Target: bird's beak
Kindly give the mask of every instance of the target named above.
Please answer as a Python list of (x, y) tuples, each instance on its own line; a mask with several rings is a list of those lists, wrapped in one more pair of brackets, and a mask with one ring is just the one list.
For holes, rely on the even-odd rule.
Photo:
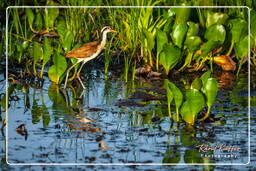
[(112, 33), (117, 33), (117, 31), (112, 29), (111, 30)]

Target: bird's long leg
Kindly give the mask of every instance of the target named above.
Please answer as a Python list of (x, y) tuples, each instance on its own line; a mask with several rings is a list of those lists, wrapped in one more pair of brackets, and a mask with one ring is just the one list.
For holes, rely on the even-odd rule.
[(82, 61), (78, 61), (70, 67), (67, 71), (67, 73), (65, 81), (64, 89), (65, 89), (67, 84), (69, 72), (70, 72), (72, 68), (74, 68), (77, 64), (81, 62)]
[(79, 70), (78, 69), (77, 77), (83, 88), (84, 90), (85, 88), (85, 87), (81, 80), (80, 75), (80, 73), (83, 67), (86, 62), (87, 61), (83, 61), (83, 62)]

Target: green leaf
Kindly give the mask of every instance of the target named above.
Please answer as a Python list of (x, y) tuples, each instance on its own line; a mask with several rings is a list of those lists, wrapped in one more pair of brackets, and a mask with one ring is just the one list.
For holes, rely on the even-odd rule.
[(43, 55), (43, 51), (41, 46), (42, 45), (37, 42), (34, 42), (33, 45), (32, 51), (32, 55), (34, 60), (33, 61), (33, 66), (34, 74), (36, 74), (36, 63), (39, 62), (37, 61), (41, 59)]
[(203, 74), (200, 78), (202, 81), (202, 86), (204, 87), (207, 81), (210, 77), (211, 75), (211, 71), (209, 70)]
[(208, 53), (212, 51), (212, 50), (222, 44), (221, 43), (220, 41), (215, 41), (209, 40), (211, 41), (208, 41), (201, 46), (200, 49), (202, 52), (201, 56), (205, 56), (209, 54)]
[(202, 87), (202, 80), (199, 78), (195, 78), (192, 83), (191, 86), (192, 89), (195, 89), (200, 90)]
[(229, 21), (229, 22), (231, 29), (231, 36), (232, 34), (231, 41), (234, 43), (236, 43), (240, 41), (240, 39), (244, 37), (244, 36), (248, 34), (247, 31), (247, 22), (245, 20), (239, 19), (233, 19)]
[(203, 95), (201, 94), (199, 90), (195, 89), (190, 89), (186, 91), (186, 100), (183, 104), (181, 108), (181, 113), (183, 120), (187, 122), (187, 123), (192, 125), (194, 124), (196, 119), (199, 112), (203, 109), (204, 105), (205, 104)]
[(157, 54), (160, 54), (161, 50), (162, 51), (164, 44), (168, 43), (168, 39), (166, 33), (165, 32), (158, 29), (157, 32)]
[(226, 22), (228, 18), (228, 15), (227, 14), (218, 12), (214, 13), (212, 11), (208, 11), (206, 21), (206, 26), (207, 28), (214, 24), (219, 24), (224, 25)]
[(176, 109), (177, 113), (183, 101), (183, 95), (179, 88), (175, 86), (175, 84), (171, 82), (169, 82), (169, 87), (172, 92), (174, 99), (176, 107)]
[(220, 41), (221, 44), (223, 44), (225, 40), (226, 36), (226, 31), (223, 25), (217, 24), (213, 24), (215, 25), (212, 25), (208, 28), (207, 29), (205, 35), (204, 34), (205, 39), (207, 39), (209, 41)]
[(74, 39), (74, 36), (72, 32), (68, 31), (66, 34), (63, 44), (63, 47), (65, 51), (66, 52), (70, 51), (72, 43)]
[(209, 109), (210, 107), (211, 109), (211, 107), (215, 100), (217, 95), (218, 89), (218, 83), (216, 79), (214, 78), (208, 78), (204, 86), (204, 93), (206, 97), (207, 98), (206, 103)]
[[(45, 13), (44, 18), (45, 16), (45, 21), (46, 29), (49, 30), (49, 29), (54, 27), (54, 23), (59, 14), (59, 8), (45, 8)], [(47, 6), (56, 6), (55, 2), (51, 1), (47, 1), (50, 3), (47, 3)]]
[(65, 57), (61, 55), (58, 53), (56, 53), (53, 57), (53, 59), (54, 65), (51, 66), (48, 71), (48, 75), (50, 80), (55, 83), (58, 84), (60, 83), (60, 79), (61, 77), (65, 72), (67, 68), (67, 63)]
[(187, 24), (185, 23), (179, 23), (181, 24), (177, 24), (175, 25), (171, 34), (172, 39), (174, 44), (178, 46), (180, 48), (182, 48), (183, 44), (183, 42), (185, 38), (188, 28)]
[(167, 101), (168, 111), (169, 116), (171, 117), (171, 111), (170, 106), (173, 100), (173, 94), (169, 86), (169, 80), (165, 79), (164, 82), (164, 87), (166, 90)]
[(25, 12), (28, 18), (28, 22), (31, 30), (33, 30), (33, 24), (34, 18), (34, 14), (31, 8), (25, 8)]
[(65, 24), (65, 22), (63, 18), (61, 21), (60, 19), (57, 25), (57, 30), (58, 34), (60, 37), (61, 42), (63, 43), (64, 42), (67, 31)]
[(202, 42), (201, 38), (198, 36), (189, 36), (191, 37), (187, 37), (185, 43), (184, 43), (188, 48), (190, 52), (193, 52), (197, 50), (198, 48), (199, 50), (200, 45)]
[(35, 23), (37, 31), (38, 30), (42, 30), (43, 25), (43, 21), (42, 16), (39, 11), (36, 16)]
[[(176, 19), (175, 21), (177, 24), (184, 23), (189, 19), (190, 15), (191, 8), (177, 8), (176, 11)], [(191, 4), (189, 3), (183, 3), (179, 6), (188, 6)]]
[(196, 36), (198, 34), (199, 28), (199, 24), (198, 23), (190, 22), (191, 21), (187, 22), (187, 24), (189, 28), (188, 27), (187, 37), (194, 36)]
[(44, 38), (44, 42), (43, 57), (43, 65), (45, 65), (50, 59), (50, 57), (53, 51), (52, 49), (50, 40), (46, 37)]
[(144, 39), (147, 43), (147, 49), (150, 51), (154, 48), (155, 44), (155, 38), (154, 34), (150, 32), (146, 29), (144, 27), (143, 32), (143, 33), (145, 37), (145, 39)]
[(173, 45), (165, 44), (163, 48), (163, 50), (160, 55), (160, 62), (163, 66), (167, 75), (168, 75), (170, 69), (171, 69), (176, 65), (179, 60), (181, 56), (181, 52), (179, 48), (178, 48)]
[[(235, 55), (241, 59), (248, 55), (248, 49), (249, 51), (248, 46), (248, 36), (245, 36), (240, 42), (236, 43), (234, 50), (235, 48)], [(251, 44), (253, 43), (251, 40)]]

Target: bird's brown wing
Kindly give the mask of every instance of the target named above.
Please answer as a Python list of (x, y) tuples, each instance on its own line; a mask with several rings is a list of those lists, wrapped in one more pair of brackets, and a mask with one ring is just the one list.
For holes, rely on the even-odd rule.
[(80, 47), (72, 50), (66, 53), (65, 56), (67, 58), (85, 58), (89, 57), (95, 53), (96, 53), (98, 45), (100, 44), (100, 41), (93, 41), (95, 42), (91, 42), (84, 44)]

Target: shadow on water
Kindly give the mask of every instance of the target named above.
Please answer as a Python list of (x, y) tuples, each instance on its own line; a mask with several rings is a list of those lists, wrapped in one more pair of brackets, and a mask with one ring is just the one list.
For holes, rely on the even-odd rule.
[[(175, 165), (183, 163), (246, 163), (248, 154), (247, 145), (247, 122), (248, 98), (246, 77), (236, 80), (231, 73), (222, 73), (217, 76), (220, 90), (216, 102), (213, 107), (212, 114), (216, 118), (215, 122), (201, 123), (191, 127), (182, 122), (177, 123), (170, 120), (167, 113), (166, 94), (163, 88), (163, 80), (138, 80), (126, 83), (118, 79), (105, 80), (103, 75), (90, 72), (85, 79), (86, 89), (82, 90), (78, 85), (74, 84), (65, 89), (46, 80), (42, 89), (25, 84), (11, 84), (9, 88), (9, 143), (8, 150), (10, 163), (111, 163), (172, 163), (175, 168), (183, 168)], [(173, 82), (184, 90), (192, 78), (188, 75), (173, 78)], [(229, 146), (240, 148), (230, 152), (220, 149)], [(251, 105), (255, 107), (255, 96), (252, 92)], [(213, 167), (205, 166), (205, 169), (209, 170)], [(18, 129), (21, 124), (25, 126)], [(1, 103), (4, 109), (3, 99)]]

